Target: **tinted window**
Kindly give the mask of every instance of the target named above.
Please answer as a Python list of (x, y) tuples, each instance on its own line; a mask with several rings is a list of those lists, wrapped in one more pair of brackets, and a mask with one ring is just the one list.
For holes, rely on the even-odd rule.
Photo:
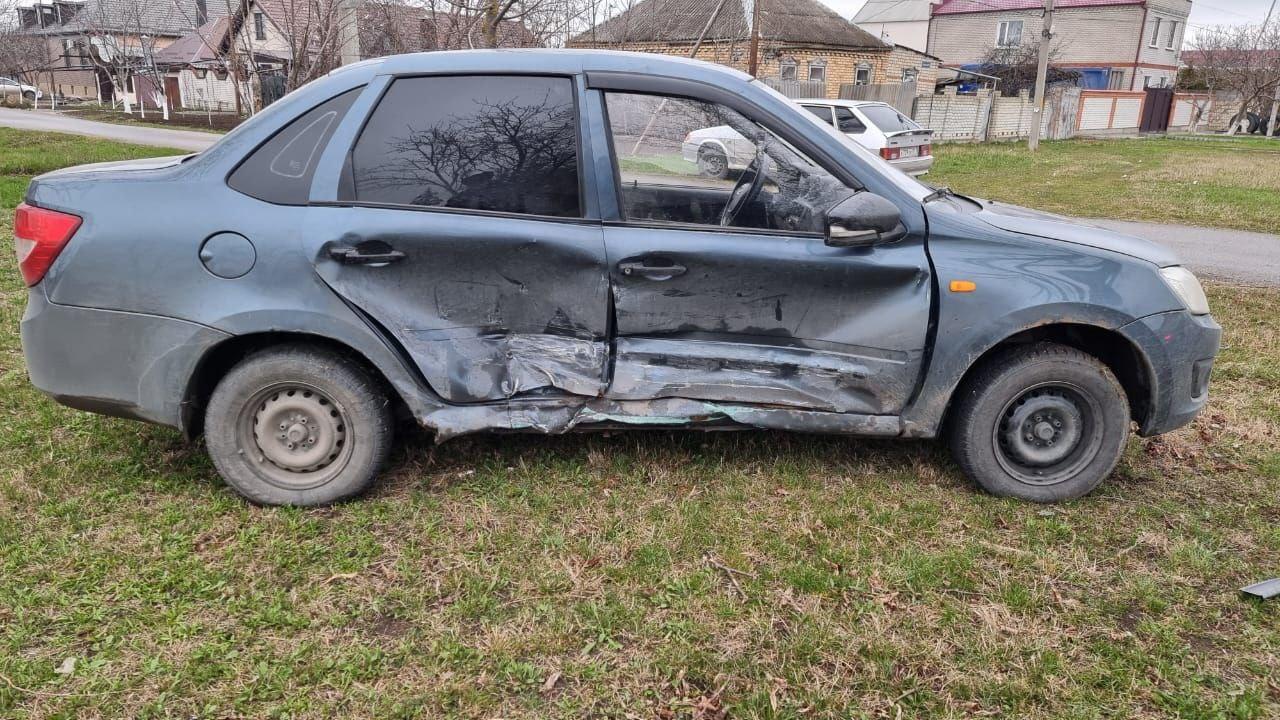
[(823, 106), (803, 105), (804, 108), (824, 122), (830, 125), (832, 123), (831, 108)]
[(352, 164), (355, 201), (508, 212), (561, 217), (580, 217), (576, 118), (571, 81), (565, 77), (411, 77), (395, 81), (371, 116), (353, 151)]
[(888, 105), (863, 105), (858, 108), (871, 122), (882, 131), (888, 133), (906, 130), (915, 130), (921, 127)]
[(843, 107), (838, 107), (835, 109), (836, 123), (838, 130), (844, 133), (855, 134), (859, 134), (865, 132), (866, 128), (862, 122), (849, 108)]
[(321, 154), (327, 142), (362, 89), (357, 88), (329, 100), (297, 118), (248, 156), (230, 176), (228, 183), (232, 188), (246, 194), (272, 203), (298, 205), (307, 203), (312, 180)]

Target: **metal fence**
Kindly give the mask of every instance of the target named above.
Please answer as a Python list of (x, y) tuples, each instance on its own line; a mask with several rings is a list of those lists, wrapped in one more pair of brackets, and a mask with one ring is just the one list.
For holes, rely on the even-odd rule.
[(784, 80), (777, 79), (762, 79), (763, 82), (789, 98), (826, 98), (826, 83), (821, 81)]

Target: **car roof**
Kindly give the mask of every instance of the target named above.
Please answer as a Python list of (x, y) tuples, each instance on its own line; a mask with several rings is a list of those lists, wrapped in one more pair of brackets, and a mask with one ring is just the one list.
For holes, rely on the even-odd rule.
[(888, 104), (880, 101), (869, 101), (816, 98), (800, 98), (793, 101), (800, 104), (815, 104), (836, 107), (848, 107), (853, 108), (877, 105), (889, 106)]
[(528, 73), (630, 72), (708, 82), (752, 82), (752, 76), (726, 66), (683, 57), (638, 52), (586, 49), (514, 48), (449, 51), (438, 51), (398, 55), (382, 58), (377, 73), (400, 74), (419, 72), (430, 73), (446, 71), (467, 72), (511, 72), (515, 70)]

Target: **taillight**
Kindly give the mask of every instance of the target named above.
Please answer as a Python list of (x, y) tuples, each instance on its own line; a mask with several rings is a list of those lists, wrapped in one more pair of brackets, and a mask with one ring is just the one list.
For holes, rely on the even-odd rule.
[(900, 155), (900, 149), (895, 147), (883, 147), (880, 151), (882, 158), (890, 161), (899, 159)]
[(931, 155), (931, 144), (926, 144), (921, 147), (920, 153), (922, 157)]
[(22, 204), (16, 208), (14, 223), (15, 247), (19, 268), (26, 284), (32, 286), (40, 282), (54, 261), (81, 224), (81, 218), (77, 216)]

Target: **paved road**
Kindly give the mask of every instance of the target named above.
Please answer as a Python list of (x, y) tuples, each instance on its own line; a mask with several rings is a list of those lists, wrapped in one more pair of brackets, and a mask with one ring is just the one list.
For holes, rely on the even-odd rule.
[(46, 111), (34, 111), (0, 108), (0, 126), (4, 126), (22, 129), (61, 132), (104, 138), (124, 142), (197, 151), (204, 150), (221, 136), (203, 132), (97, 122), (68, 116)]
[(1099, 219), (1088, 219), (1088, 223), (1162, 244), (1173, 249), (1187, 266), (1197, 273), (1207, 277), (1257, 284), (1280, 286), (1280, 236), (1260, 233), (1176, 225)]

